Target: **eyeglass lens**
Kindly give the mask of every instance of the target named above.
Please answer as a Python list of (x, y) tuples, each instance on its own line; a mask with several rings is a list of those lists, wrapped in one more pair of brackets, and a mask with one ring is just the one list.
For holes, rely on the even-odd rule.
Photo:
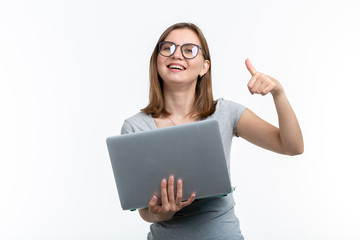
[[(183, 56), (188, 59), (191, 59), (196, 57), (198, 53), (199, 49), (199, 47), (198, 46), (194, 44), (189, 43), (181, 46), (181, 51)], [(160, 54), (166, 57), (168, 57), (174, 54), (175, 50), (176, 52), (177, 45), (171, 42), (164, 42), (160, 43)]]

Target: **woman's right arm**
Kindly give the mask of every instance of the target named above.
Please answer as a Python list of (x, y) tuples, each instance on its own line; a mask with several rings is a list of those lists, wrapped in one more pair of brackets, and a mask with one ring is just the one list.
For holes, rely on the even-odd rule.
[(183, 187), (181, 178), (177, 182), (177, 192), (175, 198), (174, 187), (174, 176), (169, 176), (168, 185), (166, 179), (163, 179), (161, 183), (161, 204), (157, 206), (157, 198), (155, 194), (149, 202), (149, 207), (147, 208), (139, 209), (139, 214), (145, 221), (154, 223), (155, 222), (170, 220), (176, 212), (189, 205), (195, 200), (195, 193), (192, 194), (186, 202), (182, 202), (182, 189)]

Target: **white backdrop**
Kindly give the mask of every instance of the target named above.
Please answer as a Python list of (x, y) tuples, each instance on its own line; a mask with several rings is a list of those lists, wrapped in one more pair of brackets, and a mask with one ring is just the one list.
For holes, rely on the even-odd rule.
[(360, 62), (359, 6), (353, 1), (287, 1), (283, 0), (229, 1), (84, 1), (75, 0), (57, 1), (3, 1), (0, 6), (0, 239), (144, 239), (150, 226), (140, 218), (137, 212), (126, 212), (121, 210), (105, 142), (106, 137), (119, 133), (124, 119), (138, 112), (148, 101), (148, 66), (151, 53), (160, 34), (169, 26), (180, 21), (193, 22), (202, 29), (208, 41), (212, 57), (214, 94), (216, 98), (221, 97), (244, 104), (264, 119), (276, 125), (277, 117), (271, 96), (252, 96), (245, 87), (250, 77), (244, 62), (249, 57), (256, 69), (278, 79), (283, 85), (301, 125), (305, 142), (304, 155), (293, 157), (278, 155), (254, 146), (241, 139), (234, 139), (232, 154), (232, 183), (238, 187), (235, 193), (236, 211), (245, 238), (251, 240), (315, 240), (360, 239), (358, 228), (360, 223), (359, 162), (359, 75), (357, 70)]

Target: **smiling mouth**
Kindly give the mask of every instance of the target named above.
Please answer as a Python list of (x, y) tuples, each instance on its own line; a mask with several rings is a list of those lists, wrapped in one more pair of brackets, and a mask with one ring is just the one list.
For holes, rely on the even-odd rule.
[(166, 66), (170, 69), (185, 70), (187, 69), (185, 67), (180, 65), (170, 64), (171, 65)]

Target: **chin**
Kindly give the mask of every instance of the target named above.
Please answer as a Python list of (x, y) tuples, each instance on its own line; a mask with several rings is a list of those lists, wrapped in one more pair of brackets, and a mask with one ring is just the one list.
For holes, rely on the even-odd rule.
[(195, 80), (190, 80), (182, 78), (167, 78), (165, 81), (163, 78), (163, 82), (166, 83), (172, 83), (176, 84), (185, 83), (192, 84), (190, 83), (196, 82), (196, 80), (194, 81)]
[(178, 84), (186, 82), (186, 81), (179, 79), (166, 79), (168, 80), (164, 80), (162, 81), (166, 84), (167, 83), (177, 84), (178, 82)]

